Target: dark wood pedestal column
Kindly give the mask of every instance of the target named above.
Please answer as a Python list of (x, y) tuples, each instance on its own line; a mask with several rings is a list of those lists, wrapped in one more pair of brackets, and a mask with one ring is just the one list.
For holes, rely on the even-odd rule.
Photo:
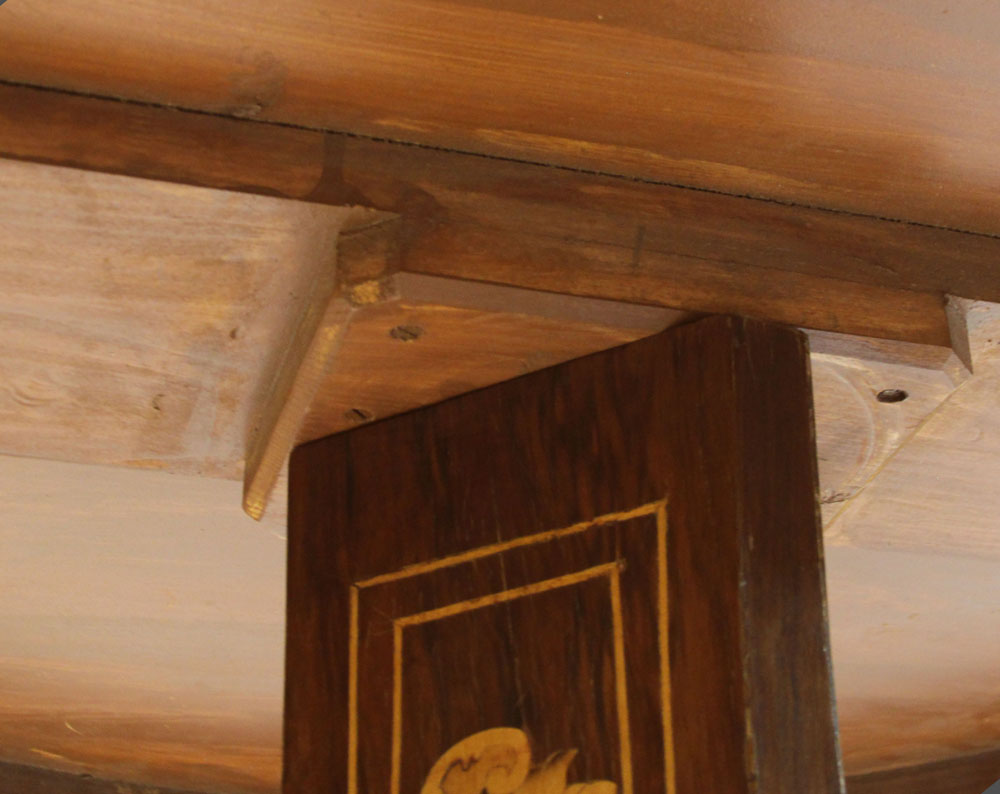
[(833, 794), (842, 790), (831, 682), (808, 359), (805, 339), (793, 330), (738, 318), (716, 317), (301, 447), (292, 456), (290, 494), (285, 794), (562, 794)]

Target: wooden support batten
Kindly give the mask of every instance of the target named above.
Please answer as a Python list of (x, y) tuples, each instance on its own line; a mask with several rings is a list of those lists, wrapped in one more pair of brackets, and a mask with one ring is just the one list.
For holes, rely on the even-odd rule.
[(0, 84), (0, 157), (333, 204), (366, 206), (399, 214), (407, 220), (396, 262), (403, 269), (618, 300), (648, 302), (700, 312), (733, 312), (809, 328), (931, 344), (949, 344), (941, 297), (945, 292), (979, 300), (1000, 300), (1000, 288), (993, 274), (1000, 238), (627, 179), (403, 145), (327, 132)]

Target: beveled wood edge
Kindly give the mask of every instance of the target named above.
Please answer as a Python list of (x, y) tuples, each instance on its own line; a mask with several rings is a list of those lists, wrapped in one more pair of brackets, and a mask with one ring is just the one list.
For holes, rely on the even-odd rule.
[(980, 358), (988, 353), (995, 347), (1000, 325), (1000, 303), (976, 300), (952, 295), (946, 296), (945, 309), (949, 327), (951, 346), (955, 355), (961, 362), (968, 374), (973, 374)]
[(244, 472), (243, 510), (257, 521), (263, 517), (269, 496), (296, 441), (298, 432), (328, 369), (334, 361), (354, 312), (360, 308), (392, 299), (392, 286), (383, 276), (391, 261), (391, 249), (398, 235), (399, 219), (396, 215), (364, 208), (353, 208), (337, 235), (336, 263), (323, 268), (313, 284), (304, 313), (300, 317), (269, 381), (263, 400), (249, 434)]
[(280, 474), (290, 450), (294, 444), (298, 429), (342, 341), (352, 313), (352, 305), (337, 293), (324, 301), (317, 301), (303, 316), (289, 344), (249, 443), (244, 475), (243, 510), (257, 521), (263, 517), (268, 498)]
[(572, 295), (475, 280), (415, 273), (403, 270), (393, 276), (403, 302), (431, 303), (452, 307), (523, 315), (568, 322), (579, 322), (654, 333), (698, 316), (696, 312), (683, 309)]
[(808, 336), (811, 354), (879, 363), (900, 365), (928, 370), (945, 372), (956, 386), (972, 374), (971, 366), (955, 350), (956, 345), (967, 345), (964, 325), (953, 327), (952, 347), (873, 338), (808, 329), (801, 329)]

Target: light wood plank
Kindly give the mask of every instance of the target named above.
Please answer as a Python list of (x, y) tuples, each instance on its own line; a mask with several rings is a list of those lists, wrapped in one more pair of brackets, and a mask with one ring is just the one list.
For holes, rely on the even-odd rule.
[(219, 479), (0, 456), (0, 556), (3, 560), (3, 586), (0, 591), (0, 759), (107, 778), (175, 787), (266, 794), (278, 789), (280, 761), (285, 537), (283, 510), (257, 524), (240, 511), (240, 484)]
[(251, 418), (267, 385), (266, 381), (317, 276), (333, 267), (336, 238), (348, 212), (338, 208), (4, 160), (0, 162), (0, 198), (5, 214), (0, 229), (0, 381), (1, 453), (96, 463), (112, 463), (215, 476), (240, 478)]
[[(263, 452), (251, 450), (247, 476), (256, 499), (273, 482), (294, 439), (307, 439), (350, 426), (359, 417), (382, 417), (634, 339), (684, 318), (683, 311), (409, 273), (389, 278), (391, 298), (350, 293), (349, 302), (364, 305), (340, 361), (321, 387), (330, 356), (322, 353), (313, 386), (323, 392), (301, 435), (297, 427), (309, 410), (308, 388), (286, 416), (286, 433), (252, 430), (268, 424), (268, 406), (279, 418), (287, 400), (276, 379), (282, 359), (300, 373), (301, 359), (285, 358), (294, 330), (306, 308), (328, 301), (333, 278), (356, 287), (399, 266), (399, 239), (410, 233), (410, 223), (381, 214), (4, 160), (0, 165), (8, 210), (2, 232), (5, 354), (0, 362), (7, 384), (0, 406), (4, 453), (74, 461), (112, 463), (235, 478), (242, 476), (250, 438), (283, 440), (268, 459), (267, 477), (252, 485)], [(942, 348), (922, 375), (924, 385), (904, 409), (910, 416), (948, 385), (940, 371)], [(849, 472), (862, 430), (836, 430), (850, 440), (835, 456)], [(428, 333), (410, 345), (389, 335), (394, 328), (413, 325)], [(936, 351), (935, 347), (902, 345), (908, 351)], [(866, 350), (850, 350), (850, 356), (871, 357)], [(899, 356), (882, 348), (881, 358)]]
[(829, 528), (836, 542), (867, 547), (918, 550), (948, 555), (1000, 558), (1000, 529), (995, 518), (1000, 512), (1000, 495), (994, 486), (1000, 450), (1000, 305), (966, 301), (964, 312), (974, 373), (966, 379), (920, 423), (913, 435), (872, 474), (869, 485), (830, 519)]
[(1000, 119), (996, 74), (1000, 69), (1000, 14), (991, 3), (962, 2), (943, 9), (937, 3), (849, 2), (833, 6), (820, 0), (692, 4), (632, 2), (609, 8), (596, 1), (384, 0), (376, 5), (350, 0), (293, 0), (279, 12), (265, 0), (243, 2), (236, 16), (227, 0), (122, 4), (121, 0), (53, 0), (42, 6), (21, 3), (4, 8), (5, 46), (0, 54), (0, 75), (9, 80), (523, 159), (993, 234), (1000, 232), (995, 203), (1000, 177), (996, 148)]
[(345, 342), (316, 395), (297, 439), (300, 444), (365, 422), (390, 416), (577, 357), (632, 341), (690, 317), (685, 312), (575, 297), (452, 279), (401, 273), (384, 282), (385, 300), (362, 307), (352, 315)]

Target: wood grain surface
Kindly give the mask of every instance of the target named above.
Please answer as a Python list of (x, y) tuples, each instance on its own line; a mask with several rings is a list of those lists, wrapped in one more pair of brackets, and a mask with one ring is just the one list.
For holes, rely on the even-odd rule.
[(273, 367), (317, 277), (335, 268), (337, 237), (350, 212), (340, 208), (0, 159), (0, 202), (4, 206), (0, 235), (0, 424), (3, 428), (0, 453), (82, 462), (119, 464), (233, 478), (240, 476), (252, 419)]
[[(258, 421), (245, 468), (244, 509), (255, 518), (262, 516), (268, 497), (294, 445), (425, 405), (556, 363), (634, 340), (691, 317), (687, 313), (663, 308), (576, 297), (470, 281), (404, 273), (354, 282), (353, 278), (378, 275), (377, 266), (386, 266), (385, 257), (359, 262), (354, 236), (343, 232), (338, 240), (337, 271), (329, 289), (317, 288), (288, 348)], [(392, 223), (371, 229), (373, 235), (382, 234)]]
[(986, 791), (994, 784), (1000, 781), (1000, 751), (996, 751), (953, 758), (938, 762), (871, 773), (849, 779), (849, 794), (979, 794)]
[(688, 313), (663, 308), (576, 297), (484, 283), (406, 273), (400, 273), (379, 283), (382, 300), (355, 306), (339, 353), (334, 357), (299, 430), (297, 443), (314, 440), (373, 420), (388, 417), (552, 365), (639, 339), (692, 317)]
[(30, 766), (0, 763), (0, 785), (7, 791), (19, 794), (198, 794), (192, 790), (181, 791), (177, 789), (147, 785), (125, 781), (115, 781)]
[[(320, 344), (314, 377), (323, 379), (314, 404), (309, 389), (300, 390), (294, 412), (278, 372), (281, 362), (302, 361), (294, 332), (304, 316), (329, 308), (329, 285), (376, 279), (398, 266), (398, 242), (410, 222), (382, 213), (14, 161), (0, 161), (0, 195), (6, 208), (1, 232), (0, 319), (6, 343), (0, 361), (0, 452), (60, 460), (117, 464), (233, 478), (259, 470), (258, 460), (269, 459), (268, 484), (247, 491), (253, 499), (262, 499), (292, 444), (416, 407), (577, 356), (636, 339), (688, 315), (667, 308), (401, 271), (373, 295), (345, 296), (355, 309), (348, 339), (331, 364), (328, 347)], [(915, 419), (948, 384), (940, 365), (948, 348), (898, 343), (883, 349), (868, 341), (865, 349), (842, 350), (853, 360), (914, 358), (913, 351), (941, 358), (902, 376), (884, 361), (865, 365), (866, 382), (905, 382), (915, 398), (902, 409)], [(849, 472), (868, 431), (863, 411), (853, 419), (833, 411), (838, 427), (822, 435), (835, 441), (834, 470)], [(796, 305), (796, 294), (753, 293), (737, 279), (726, 287), (729, 303), (766, 314)], [(889, 290), (905, 297), (906, 314), (915, 328), (946, 325), (937, 296)], [(649, 278), (650, 292), (666, 302), (702, 304), (709, 286), (696, 287), (680, 274), (673, 287)], [(593, 278), (580, 291), (648, 298), (609, 273), (599, 285)], [(511, 280), (534, 284), (544, 270), (529, 256), (513, 261)], [(843, 299), (853, 314), (867, 306), (864, 323), (876, 315), (848, 283)], [(830, 301), (822, 290), (812, 292), (821, 325), (838, 325), (836, 313), (824, 320)], [(266, 457), (261, 448), (248, 455), (248, 437), (284, 440)], [(837, 378), (825, 378), (822, 392), (830, 405), (842, 392)], [(421, 336), (408, 342), (392, 336), (393, 329), (413, 327)], [(840, 492), (840, 476), (824, 486)]]
[(817, 0), (711, 2), (706, 4), (633, 2), (610, 6), (574, 0), (384, 0), (380, 2), (295, 0), (278, 8), (264, 0), (242, 2), (237, 15), (226, 0), (122, 4), (121, 0), (52, 0), (44, 4), (20, 3), (5, 7), (0, 76), (8, 80), (509, 157), (960, 229), (994, 235), (1000, 231), (994, 204), (1000, 180), (996, 149), (1000, 120), (996, 74), (1000, 65), (1000, 14), (992, 4), (964, 0), (944, 8), (927, 0), (901, 6), (889, 1), (830, 4)]
[(960, 382), (879, 469), (878, 475), (857, 501), (851, 500), (832, 518), (828, 526), (833, 541), (872, 548), (889, 548), (996, 560), (1000, 558), (1000, 528), (996, 520), (1000, 506), (1000, 495), (992, 486), (996, 470), (993, 461), (1000, 460), (1000, 399), (1000, 305), (968, 302), (965, 308), (966, 336), (973, 376)]
[[(284, 633), (285, 481), (261, 525), (240, 512), (238, 483), (151, 471), (0, 457), (0, 538), (5, 574), (0, 596), (0, 758), (17, 763), (46, 766), (106, 779), (224, 794), (273, 794), (280, 789)], [(842, 748), (847, 776), (977, 753), (1000, 746), (997, 660), (1000, 656), (1000, 600), (995, 560), (922, 549), (854, 548), (841, 541), (826, 550), (831, 637)], [(908, 401), (880, 408), (902, 409)], [(944, 540), (949, 526), (937, 529)]]
[(607, 176), (139, 105), (0, 85), (0, 151), (5, 157), (345, 205), (362, 205), (399, 213), (406, 219), (392, 254), (396, 267), (565, 292), (672, 306), (713, 311), (737, 311), (814, 328), (941, 343), (949, 337), (939, 311), (941, 292), (1000, 301), (1000, 286), (993, 269), (1000, 251), (998, 238)]
[(539, 754), (579, 750), (580, 780), (608, 778), (624, 792), (780, 789), (841, 792), (826, 629), (807, 351), (801, 334), (748, 320), (713, 318), (297, 448), (291, 464), (285, 746), (285, 791), (415, 789), (445, 749), (479, 730), (523, 726)]
[[(280, 784), (284, 628), (285, 522), (280, 510), (257, 524), (239, 509), (239, 482), (154, 471), (0, 456), (0, 554), (4, 566), (0, 595), (0, 760), (143, 785), (234, 794), (273, 794)], [(19, 794), (0, 777), (0, 792)]]
[[(1000, 777), (1000, 753), (994, 751), (972, 756), (964, 756), (939, 762), (848, 777), (846, 781), (846, 794), (978, 794)], [(182, 791), (151, 785), (55, 771), (43, 768), (0, 763), (0, 783), (12, 788), (20, 794), (218, 794), (219, 790), (213, 787)], [(576, 794), (606, 794), (595, 788), (576, 792)]]

